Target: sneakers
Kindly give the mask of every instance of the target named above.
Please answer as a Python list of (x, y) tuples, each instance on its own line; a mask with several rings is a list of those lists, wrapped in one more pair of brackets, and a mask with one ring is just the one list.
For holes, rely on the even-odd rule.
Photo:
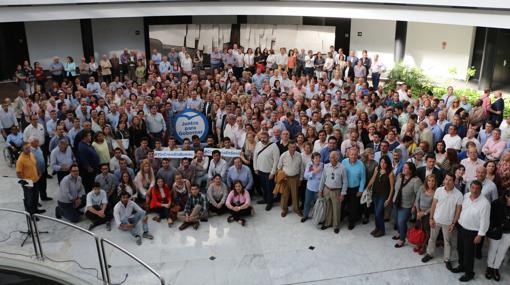
[(426, 263), (432, 259), (433, 259), (433, 256), (432, 256), (428, 254), (427, 254), (420, 260), (424, 263)]
[(153, 236), (148, 232), (144, 232), (142, 236), (144, 238), (152, 240), (153, 238)]
[(135, 237), (136, 239), (136, 243), (137, 245), (141, 245), (142, 243), (142, 237), (141, 239), (140, 235), (136, 235)]
[(62, 216), (60, 212), (60, 208), (57, 206), (55, 209), (55, 215), (57, 219), (62, 219)]
[(108, 222), (106, 224), (106, 229), (107, 231), (111, 231), (111, 224), (112, 223)]
[(339, 232), (339, 228), (335, 228), (334, 231), (335, 234), (338, 234)]

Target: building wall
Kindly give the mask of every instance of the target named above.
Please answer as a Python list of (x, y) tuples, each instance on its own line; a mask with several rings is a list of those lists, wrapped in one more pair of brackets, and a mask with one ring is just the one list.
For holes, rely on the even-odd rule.
[(133, 49), (144, 52), (145, 50), (144, 35), (143, 18), (118, 18), (114, 19), (92, 19), (92, 25), (94, 49), (96, 58), (98, 58), (104, 54), (111, 56), (112, 53), (120, 54), (124, 48)]
[(58, 56), (62, 59), (68, 56), (72, 56), (77, 64), (83, 55), (83, 50), (80, 25), (80, 20), (62, 20), (64, 21), (26, 22), (25, 26), (27, 42), (30, 60), (32, 63), (36, 61), (40, 62), (44, 68), (48, 68), (51, 63), (54, 56)]
[[(474, 39), (475, 28), (466, 26), (448, 25), (408, 22), (407, 35), (405, 54), (405, 62), (410, 65), (415, 65), (420, 67), (428, 74), (434, 78), (442, 79), (451, 78), (464, 79), (465, 77), (467, 68), (469, 67)], [(456, 69), (457, 73), (453, 76), (448, 69)]]
[[(351, 19), (351, 25), (350, 48), (355, 51), (358, 56), (361, 56), (362, 50), (367, 50), (370, 57), (373, 58), (374, 54), (378, 54), (381, 61), (385, 64), (388, 69), (394, 65), (394, 52), (395, 38), (396, 22), (393, 21), (358, 19)], [(357, 34), (361, 32), (361, 36)], [(349, 51), (345, 51), (346, 54)]]

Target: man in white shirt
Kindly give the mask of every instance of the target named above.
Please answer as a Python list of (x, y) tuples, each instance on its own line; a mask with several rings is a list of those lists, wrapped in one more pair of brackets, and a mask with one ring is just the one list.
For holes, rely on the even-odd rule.
[(111, 209), (107, 209), (108, 203), (108, 198), (105, 190), (102, 190), (100, 184), (95, 181), (92, 191), (87, 194), (86, 199), (86, 210), (85, 214), (88, 219), (92, 222), (88, 229), (90, 231), (97, 226), (106, 223), (106, 228), (109, 232), (111, 229), (110, 221), (112, 217), (111, 214)]
[(451, 148), (456, 150), (460, 152), (462, 144), (462, 140), (460, 137), (457, 133), (457, 127), (453, 125), (450, 125), (448, 129), (448, 134), (446, 134), (443, 138), (443, 139), (445, 143), (446, 149)]
[(474, 181), (479, 180), (482, 184), (482, 189), (481, 193), (488, 201), (492, 203), (493, 201), (497, 200), (499, 195), (498, 192), (496, 184), (492, 181), (488, 179), (487, 178), (487, 169), (482, 165), (476, 169), (476, 180), (470, 181), (468, 182), (467, 187), (466, 189), (470, 189), (470, 184)]
[[(133, 201), (130, 199), (131, 195), (125, 191), (120, 192), (120, 200), (115, 206), (113, 215), (116, 223), (119, 227), (119, 229), (126, 231), (130, 231), (131, 235), (135, 237), (137, 245), (141, 245), (142, 241), (142, 238), (153, 239), (153, 235), (149, 234), (149, 230), (147, 221), (147, 217), (144, 210)], [(142, 237), (138, 233), (137, 226), (141, 221), (143, 232)]]
[(473, 181), (470, 186), (470, 192), (465, 194), (462, 206), (462, 211), (458, 222), (459, 228), (457, 244), (457, 248), (459, 259), (459, 266), (451, 270), (454, 273), (464, 272), (464, 275), (459, 278), (459, 281), (466, 282), (474, 278), (475, 273), (473, 269), (474, 265), (475, 249), (475, 245), (479, 244), (488, 230), (490, 222), (490, 210), (491, 206), (489, 201), (481, 194), (482, 188), (482, 183), (479, 181)]
[(282, 209), (281, 216), (284, 217), (287, 215), (288, 210), (288, 206), (289, 192), (292, 197), (292, 207), (294, 212), (302, 218), (302, 214), (298, 207), (298, 190), (300, 182), (300, 178), (302, 173), (302, 158), (300, 153), (296, 151), (296, 145), (294, 141), (290, 141), (288, 145), (288, 150), (282, 154), (279, 160), (278, 165), (278, 169), (283, 171), (287, 180), (287, 187), (283, 191), (280, 204)]
[(45, 132), (44, 128), (42, 124), (38, 123), (38, 115), (34, 114), (30, 116), (30, 118), (31, 123), (26, 127), (23, 132), (23, 141), (28, 142), (30, 137), (34, 137), (38, 139), (40, 145), (44, 145), (45, 141)]
[(466, 181), (470, 181), (476, 178), (476, 171), (479, 167), (484, 165), (484, 161), (478, 158), (478, 155), (476, 147), (472, 146), (473, 147), (468, 147), (467, 151), (467, 155), (468, 157), (462, 160), (461, 163), (465, 168), (465, 172), (462, 178)]
[(220, 174), (222, 178), (225, 183), (227, 179), (226, 171), (227, 172), (228, 167), (227, 162), (223, 159), (221, 158), (221, 154), (219, 150), (213, 150), (212, 154), (212, 158), (213, 158), (210, 163), (208, 171), (208, 180), (211, 181), (216, 174)]
[(280, 48), (280, 52), (276, 57), (276, 63), (280, 68), (281, 70), (285, 70), (288, 62), (288, 56), (286, 53), (286, 49), (284, 48)]
[(266, 204), (266, 211), (272, 210), (273, 202), (273, 198), (274, 178), (278, 164), (280, 154), (278, 146), (275, 143), (269, 142), (269, 134), (264, 131), (259, 134), (259, 141), (256, 145), (254, 152), (253, 165), (254, 170), (259, 179), (264, 197), (264, 201), (259, 201), (258, 204)]
[(430, 237), (428, 241), (427, 254), (422, 258), (422, 262), (426, 263), (433, 258), (436, 246), (436, 242), (438, 234), (442, 229), (444, 244), (444, 255), (443, 259), (447, 269), (452, 270), (451, 259), (451, 241), (453, 232), (460, 215), (463, 197), (461, 192), (455, 188), (454, 183), (455, 178), (453, 174), (447, 173), (444, 179), (444, 186), (438, 188), (435, 192), (430, 211)]

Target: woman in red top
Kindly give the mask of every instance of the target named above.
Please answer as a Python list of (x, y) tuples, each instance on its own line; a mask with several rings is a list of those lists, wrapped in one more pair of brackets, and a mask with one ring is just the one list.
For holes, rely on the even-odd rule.
[(150, 190), (150, 210), (159, 214), (158, 216), (153, 219), (158, 222), (162, 219), (166, 218), (169, 227), (175, 222), (170, 218), (169, 214), (169, 210), (171, 205), (172, 199), (169, 188), (166, 184), (163, 178), (157, 178), (156, 184)]

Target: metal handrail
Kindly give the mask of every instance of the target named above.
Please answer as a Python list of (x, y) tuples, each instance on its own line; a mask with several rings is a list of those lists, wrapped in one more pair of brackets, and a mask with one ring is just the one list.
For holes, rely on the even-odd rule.
[(120, 246), (106, 239), (102, 238), (100, 240), (102, 252), (103, 252), (104, 264), (105, 265), (108, 284), (111, 284), (110, 276), (109, 272), (109, 268), (106, 256), (104, 247), (104, 243), (106, 243), (114, 247), (130, 257), (143, 266), (147, 269), (160, 280), (161, 285), (165, 285), (165, 283), (164, 279), (160, 274), (147, 264), (143, 261), (131, 253)]
[[(80, 231), (92, 237), (95, 241), (98, 258), (101, 271), (102, 279), (104, 281), (106, 281), (105, 266), (103, 263), (102, 252), (99, 243), (99, 238), (93, 233), (92, 232), (71, 223), (54, 218), (38, 214), (33, 215), (39, 218), (48, 220), (68, 226), (72, 228)], [(34, 221), (35, 231), (36, 229), (37, 240), (40, 246), (40, 240), (37, 234), (38, 232), (37, 223), (38, 222)], [(40, 247), (40, 249), (41, 259), (44, 260), (44, 257), (42, 247)]]
[(103, 238), (99, 237), (92, 232), (71, 223), (54, 218), (38, 214), (30, 215), (28, 212), (4, 208), (0, 208), (0, 212), (5, 211), (24, 215), (27, 220), (28, 230), (31, 234), (33, 244), (36, 257), (42, 261), (44, 261), (44, 256), (39, 235), (39, 230), (37, 226), (37, 220), (36, 218), (48, 220), (67, 226), (80, 231), (94, 238), (96, 245), (100, 269), (101, 269), (102, 281), (107, 284), (111, 284), (108, 262), (105, 252), (105, 242), (128, 256), (144, 267), (160, 280), (160, 285), (165, 285), (164, 278), (159, 273), (146, 263), (131, 253), (115, 243)]
[(16, 210), (5, 208), (0, 208), (0, 212), (3, 211), (15, 213), (24, 215), (25, 216), (28, 228), (27, 230), (28, 232), (27, 234), (31, 235), (32, 242), (34, 247), (36, 258), (42, 258), (42, 249), (41, 251), (37, 230), (34, 230), (34, 226), (32, 217), (31, 216), (28, 212), (24, 211)]

